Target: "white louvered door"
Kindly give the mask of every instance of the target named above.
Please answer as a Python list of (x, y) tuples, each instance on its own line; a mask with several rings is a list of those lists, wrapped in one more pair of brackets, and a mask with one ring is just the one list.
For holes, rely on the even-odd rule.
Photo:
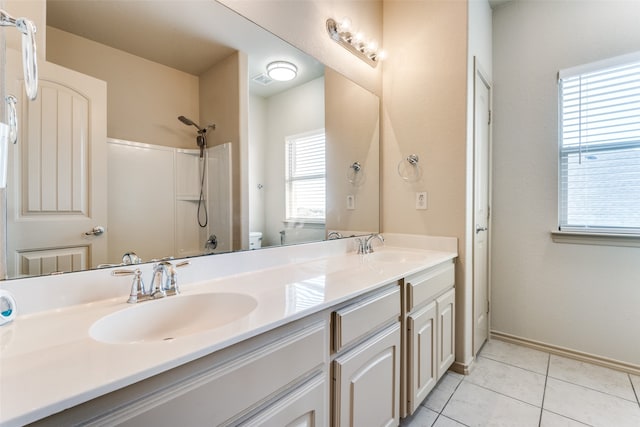
[(7, 92), (15, 94), (18, 99), (19, 139), (17, 144), (10, 147), (9, 161), (7, 227), (7, 258), (9, 276), (49, 274), (60, 271), (75, 271), (106, 262), (107, 234), (89, 236), (84, 234), (97, 226), (107, 227), (106, 190), (106, 83), (96, 79), (44, 61), (39, 62), (40, 84), (38, 98), (28, 103), (22, 87), (20, 61), (17, 52), (7, 50)]

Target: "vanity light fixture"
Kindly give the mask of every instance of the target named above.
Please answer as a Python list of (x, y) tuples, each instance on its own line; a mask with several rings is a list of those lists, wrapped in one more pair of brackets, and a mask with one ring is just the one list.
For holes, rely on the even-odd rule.
[(276, 61), (268, 64), (267, 67), (267, 73), (270, 78), (277, 81), (289, 81), (295, 78), (298, 70), (296, 66), (292, 63), (285, 61)]
[(384, 52), (379, 49), (376, 40), (367, 40), (364, 34), (360, 32), (353, 32), (350, 18), (345, 18), (339, 23), (330, 17), (326, 22), (327, 31), (330, 37), (339, 44), (360, 58), (373, 67), (384, 58)]

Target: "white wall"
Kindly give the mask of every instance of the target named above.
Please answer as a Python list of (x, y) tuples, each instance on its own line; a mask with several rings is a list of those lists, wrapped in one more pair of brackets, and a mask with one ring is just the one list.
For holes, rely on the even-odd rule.
[(559, 244), (551, 242), (550, 231), (557, 228), (557, 70), (640, 49), (640, 3), (625, 1), (517, 1), (501, 6), (494, 11), (494, 126), (493, 153), (492, 329), (497, 331), (640, 366), (640, 248)]
[[(265, 230), (251, 230), (255, 231), (263, 231), (263, 246), (280, 245), (280, 231), (284, 229), (283, 221), (285, 217), (285, 138), (290, 136), (324, 128), (324, 78), (322, 77), (266, 99), (266, 117), (267, 141), (266, 141), (264, 197), (266, 201), (265, 206)], [(320, 240), (324, 238), (324, 227), (311, 234), (302, 230), (291, 230), (286, 233), (292, 237), (285, 243), (294, 243), (291, 239), (297, 233), (302, 240)]]
[[(266, 155), (265, 145), (266, 133), (266, 100), (260, 96), (250, 95), (249, 107), (248, 152), (249, 152), (248, 165), (249, 197), (249, 227), (250, 231), (258, 231), (263, 232), (265, 228), (265, 185)], [(260, 184), (263, 188), (258, 188)]]

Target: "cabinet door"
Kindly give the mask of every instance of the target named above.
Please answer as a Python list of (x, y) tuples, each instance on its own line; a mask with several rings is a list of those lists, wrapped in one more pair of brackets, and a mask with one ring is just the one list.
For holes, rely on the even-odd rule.
[(326, 377), (323, 373), (311, 379), (301, 386), (269, 406), (269, 407), (245, 422), (238, 424), (244, 427), (273, 426), (276, 427), (318, 427), (328, 425), (328, 418), (327, 401), (328, 393)]
[(411, 415), (436, 384), (438, 376), (436, 360), (437, 339), (436, 324), (437, 315), (436, 302), (434, 301), (409, 316), (407, 320), (408, 332), (408, 348), (407, 375), (408, 381), (407, 400), (407, 410)]
[(455, 357), (455, 289), (452, 289), (436, 299), (437, 309), (437, 335), (438, 347), (437, 351), (438, 379), (444, 374), (454, 361)]
[(399, 394), (400, 322), (396, 323), (380, 332), (345, 354), (335, 359), (333, 363), (333, 408), (334, 426), (364, 427), (375, 426), (396, 426), (399, 422)]

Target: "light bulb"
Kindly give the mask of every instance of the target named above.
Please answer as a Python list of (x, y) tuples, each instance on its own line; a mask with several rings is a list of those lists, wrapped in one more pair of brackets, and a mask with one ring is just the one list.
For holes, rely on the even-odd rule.
[(339, 26), (339, 31), (343, 32), (347, 32), (350, 31), (352, 23), (350, 19), (348, 17), (344, 17), (340, 23)]

